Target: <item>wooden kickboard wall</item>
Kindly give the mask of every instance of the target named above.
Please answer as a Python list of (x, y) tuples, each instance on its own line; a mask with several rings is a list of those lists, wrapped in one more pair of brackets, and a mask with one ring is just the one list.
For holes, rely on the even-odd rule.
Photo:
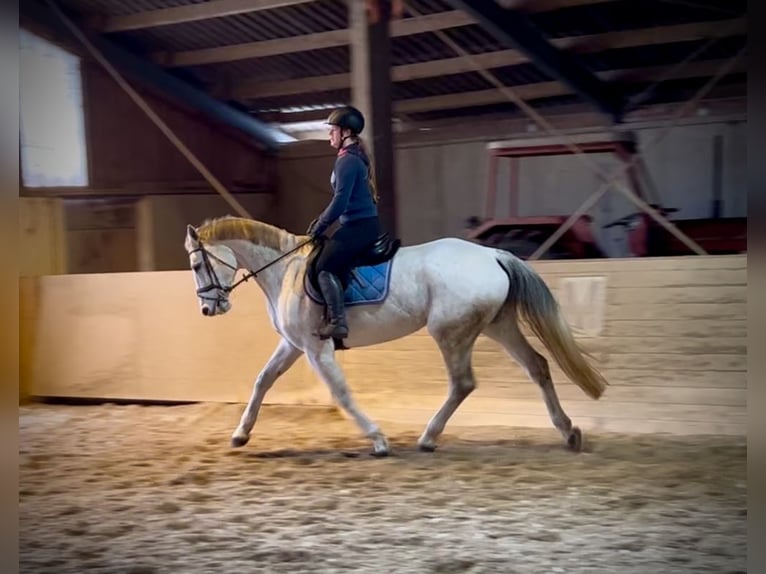
[[(746, 305), (747, 257), (731, 256), (533, 262), (558, 299), (582, 346), (591, 352), (611, 385), (599, 401), (592, 400), (565, 378), (551, 359), (552, 376), (564, 411), (585, 430), (662, 433), (746, 435), (747, 353)], [(234, 308), (227, 316), (208, 318), (200, 316), (189, 271), (29, 277), (22, 280), (21, 297), (25, 312), (22, 322), (24, 388), (31, 396), (246, 402), (257, 374), (279, 341), (266, 314), (264, 297), (254, 284), (238, 290), (233, 297)], [(340, 361), (358, 403), (374, 419), (425, 425), (447, 395), (446, 373), (437, 347), (424, 329), (402, 340), (340, 353)], [(473, 363), (479, 386), (456, 412), (451, 424), (553, 427), (538, 389), (496, 343), (482, 336), (476, 346)], [(302, 358), (268, 393), (266, 403), (331, 405), (330, 395)], [(533, 345), (550, 359), (542, 344), (530, 335)]]

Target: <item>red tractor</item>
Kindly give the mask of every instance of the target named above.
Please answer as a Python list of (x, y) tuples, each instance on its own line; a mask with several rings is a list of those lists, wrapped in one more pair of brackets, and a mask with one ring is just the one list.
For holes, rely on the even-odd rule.
[[(471, 218), (467, 221), (468, 237), (483, 244), (510, 251), (522, 259), (527, 259), (567, 220), (567, 216), (535, 216), (485, 220), (483, 223), (477, 218)], [(588, 215), (583, 215), (539, 258), (544, 259), (578, 259), (607, 257), (599, 247), (591, 230), (592, 218)]]
[[(734, 254), (747, 252), (747, 217), (733, 217), (731, 218), (710, 218), (675, 220), (672, 222), (680, 231), (693, 240), (710, 255)], [(632, 256), (640, 257), (647, 256), (669, 256), (688, 255), (692, 253), (686, 245), (656, 222), (651, 216), (643, 212), (635, 212), (602, 227), (607, 228), (621, 226), (626, 230), (629, 248)], [(675, 208), (663, 208), (656, 205), (651, 206), (665, 216), (679, 211)]]
[[(527, 259), (570, 217), (566, 215), (540, 216), (518, 216), (519, 173), (518, 168), (518, 159), (524, 157), (535, 157), (571, 154), (572, 150), (568, 146), (550, 138), (523, 138), (518, 140), (492, 143), (488, 145), (490, 156), (488, 184), (484, 220), (474, 217), (467, 221), (468, 230), (467, 237), (483, 244), (495, 246), (511, 251), (522, 259)], [(592, 231), (592, 217), (584, 213), (542, 256), (543, 259), (567, 259), (602, 258), (607, 256), (599, 246)], [(587, 134), (572, 137), (573, 143), (585, 153), (614, 153), (624, 161), (631, 156), (635, 148), (635, 138), (630, 132), (619, 134)], [(498, 165), (501, 158), (510, 159), (509, 218), (496, 218), (497, 181)], [(638, 179), (631, 176), (631, 182), (637, 187)], [(639, 188), (634, 191), (641, 197)]]
[[(523, 260), (528, 258), (570, 218), (565, 215), (543, 216), (518, 216), (518, 158), (572, 154), (572, 150), (566, 145), (550, 138), (523, 138), (515, 141), (490, 143), (488, 147), (490, 154), (489, 175), (484, 220), (474, 216), (467, 220), (467, 238), (511, 251)], [(714, 218), (673, 220), (672, 224), (709, 254), (726, 254), (747, 252), (747, 217), (727, 218)], [(624, 227), (627, 236), (631, 256), (668, 256), (693, 254), (692, 250), (645, 212), (639, 211), (603, 226), (603, 228)], [(635, 156), (637, 140), (631, 132), (624, 132), (616, 134), (589, 134), (574, 136), (570, 140), (584, 153), (613, 153), (628, 166), (625, 172), (633, 193), (644, 201), (648, 201), (641, 185), (642, 177), (648, 178), (648, 173), (640, 158)], [(577, 219), (540, 258), (545, 259), (582, 259), (608, 257), (598, 244), (592, 229), (593, 218), (585, 213)], [(509, 197), (509, 218), (496, 218), (498, 161), (502, 158), (511, 158)], [(652, 203), (652, 207), (665, 217), (679, 210)]]

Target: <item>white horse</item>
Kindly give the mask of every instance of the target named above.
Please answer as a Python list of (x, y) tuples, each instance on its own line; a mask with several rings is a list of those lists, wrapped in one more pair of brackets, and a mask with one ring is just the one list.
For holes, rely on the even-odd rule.
[[(428, 423), (418, 442), (420, 449), (433, 452), (449, 418), (476, 386), (471, 361), (473, 346), (480, 333), (498, 342), (540, 388), (552, 422), (573, 450), (582, 449), (581, 430), (572, 424), (558, 401), (546, 359), (531, 346), (519, 328), (517, 314), (522, 316), (554, 357), (566, 375), (594, 400), (600, 397), (608, 384), (602, 375), (590, 365), (574, 339), (554, 297), (539, 275), (527, 264), (510, 253), (456, 238), (446, 238), (398, 249), (392, 259), (390, 271), (390, 290), (383, 302), (346, 308), (350, 336), (343, 341), (349, 348), (373, 345), (403, 337), (425, 327), (438, 344), (448, 371), (449, 387), (447, 398)], [(198, 230), (188, 225), (185, 247), (189, 255), (202, 314), (212, 316), (226, 313), (231, 307), (229, 295), (233, 288), (252, 276), (264, 292), (272, 325), (282, 339), (254, 383), (252, 394), (231, 440), (234, 448), (247, 444), (265, 395), (279, 376), (288, 370), (302, 354), (330, 390), (334, 398), (373, 443), (373, 454), (383, 456), (389, 453), (388, 441), (377, 425), (364, 414), (353, 399), (335, 357), (338, 341), (324, 340), (313, 334), (324, 319), (324, 307), (307, 296), (304, 280), (314, 247), (308, 237), (295, 235), (266, 223), (242, 218), (226, 217), (205, 222)], [(242, 268), (250, 273), (235, 283), (236, 272)]]

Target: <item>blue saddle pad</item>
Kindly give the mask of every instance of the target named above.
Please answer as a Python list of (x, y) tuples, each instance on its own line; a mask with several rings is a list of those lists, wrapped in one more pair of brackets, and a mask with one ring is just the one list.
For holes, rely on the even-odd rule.
[(359, 304), (368, 304), (381, 302), (386, 298), (389, 288), (390, 278), (391, 260), (377, 265), (358, 267), (352, 270), (350, 276), (349, 283), (345, 291), (345, 304), (348, 306)]
[[(371, 266), (356, 267), (351, 271), (348, 284), (344, 294), (345, 306), (350, 306), (379, 303), (384, 301), (389, 291), (392, 259), (383, 263)], [(324, 304), (322, 296), (313, 289), (308, 281), (305, 282), (306, 290), (310, 297), (317, 303)]]

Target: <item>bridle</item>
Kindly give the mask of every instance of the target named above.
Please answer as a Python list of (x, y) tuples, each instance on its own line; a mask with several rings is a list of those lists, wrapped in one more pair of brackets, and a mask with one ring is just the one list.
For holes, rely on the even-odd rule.
[[(254, 271), (250, 271), (237, 281), (229, 286), (223, 286), (214, 270), (210, 260), (213, 259), (235, 272), (239, 269), (219, 257), (208, 251), (200, 241), (198, 247), (188, 252), (190, 255), (196, 252), (200, 252), (202, 257), (203, 263), (208, 274), (212, 281), (211, 283), (196, 290), (197, 296), (203, 300), (212, 301), (216, 304), (219, 304), (226, 299), (231, 292), (241, 284), (256, 276), (288, 255), (298, 250), (313, 241), (313, 239), (308, 239), (265, 265)], [(208, 292), (216, 290), (216, 297), (209, 296)]]

